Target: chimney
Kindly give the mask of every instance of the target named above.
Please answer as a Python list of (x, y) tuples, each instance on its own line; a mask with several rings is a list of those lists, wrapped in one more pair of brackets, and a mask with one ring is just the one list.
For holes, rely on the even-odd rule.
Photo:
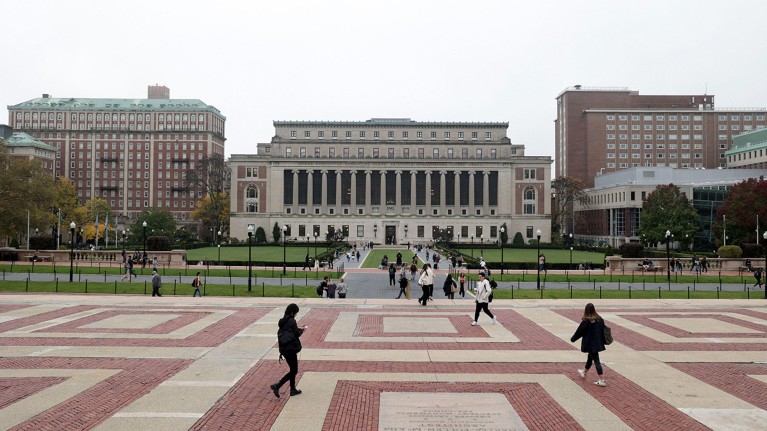
[(148, 86), (148, 99), (170, 99), (170, 91), (168, 87), (159, 85), (158, 84)]
[(42, 96), (43, 99), (47, 99), (50, 98), (50, 94), (46, 93), (43, 93)]

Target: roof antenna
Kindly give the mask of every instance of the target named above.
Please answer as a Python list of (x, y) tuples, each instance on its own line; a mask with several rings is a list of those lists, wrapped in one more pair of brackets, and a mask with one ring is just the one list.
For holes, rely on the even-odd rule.
[(707, 81), (705, 84), (705, 88), (704, 95), (707, 95)]

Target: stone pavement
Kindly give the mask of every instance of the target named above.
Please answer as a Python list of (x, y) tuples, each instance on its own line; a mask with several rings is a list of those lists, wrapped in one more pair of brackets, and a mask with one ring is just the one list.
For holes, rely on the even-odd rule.
[(480, 326), (470, 326), (474, 304), (437, 298), (427, 307), (395, 299), (300, 300), (299, 324), (310, 326), (302, 338), (298, 383), (304, 394), (275, 398), (268, 387), (288, 370), (276, 351), (276, 324), (289, 300), (283, 298), (161, 297), (106, 295), (1, 294), (0, 309), (0, 429), (27, 430), (337, 430), (763, 430), (767, 419), (767, 304), (752, 300), (595, 300), (596, 307), (611, 328), (616, 342), (601, 354), (608, 387), (593, 386), (594, 370), (584, 381), (577, 374), (585, 359), (577, 343), (569, 343), (587, 301), (571, 300), (496, 300), (491, 305), (499, 323), (493, 326), (488, 316), (480, 316)]

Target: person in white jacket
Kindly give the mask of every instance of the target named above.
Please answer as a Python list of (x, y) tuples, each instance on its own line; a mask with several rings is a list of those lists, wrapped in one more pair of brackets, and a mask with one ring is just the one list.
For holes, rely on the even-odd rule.
[(484, 273), (478, 273), (479, 280), (476, 285), (475, 310), (475, 314), (474, 319), (471, 324), (473, 326), (478, 326), (477, 322), (481, 309), (492, 319), (492, 323), (496, 324), (497, 320), (496, 318), (489, 309), (489, 300), (488, 298), (492, 291), (490, 284), (486, 279)]
[(419, 299), (419, 304), (426, 306), (431, 294), (432, 293), (435, 275), (429, 263), (424, 264), (420, 277), (418, 281), (422, 288), (423, 292), (422, 296)]

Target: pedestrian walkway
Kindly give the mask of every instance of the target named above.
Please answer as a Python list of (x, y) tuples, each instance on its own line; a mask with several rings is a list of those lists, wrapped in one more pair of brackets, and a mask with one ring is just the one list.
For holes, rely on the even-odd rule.
[[(474, 304), (437, 298), (427, 307), (396, 299), (319, 299), (137, 296), (123, 295), (2, 294), (0, 306), (0, 429), (69, 431), (91, 429), (99, 431), (266, 430), (276, 431), (461, 429), (564, 430), (729, 430), (762, 431), (767, 418), (767, 306), (759, 300), (594, 300), (597, 310), (610, 326), (615, 340), (601, 355), (607, 387), (596, 386), (593, 368), (584, 380), (578, 373), (586, 361), (579, 342), (570, 342), (587, 300), (494, 301), (491, 307), (498, 324), (483, 315), (473, 327)], [(299, 304), (298, 325), (309, 327), (301, 338), (297, 383), (302, 394), (290, 396), (286, 385), (277, 399), (269, 387), (289, 370), (276, 349), (277, 324), (290, 300)]]

